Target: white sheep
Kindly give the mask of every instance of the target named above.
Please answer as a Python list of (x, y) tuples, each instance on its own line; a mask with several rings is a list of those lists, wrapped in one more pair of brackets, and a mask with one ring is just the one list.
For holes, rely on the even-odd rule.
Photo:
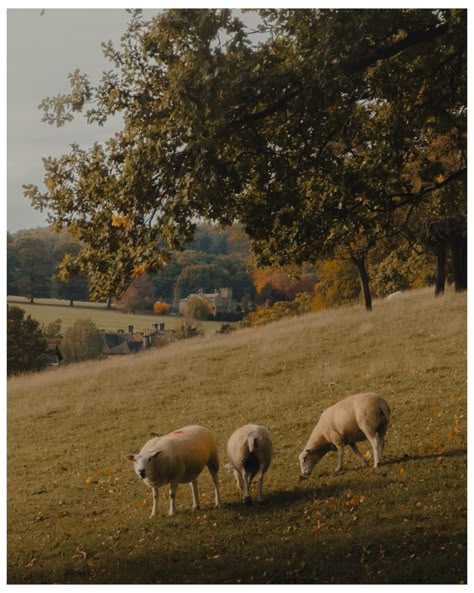
[(255, 424), (248, 424), (237, 429), (230, 437), (227, 444), (227, 453), (233, 469), (237, 485), (243, 495), (243, 502), (247, 505), (251, 505), (250, 486), (253, 479), (258, 473), (258, 492), (257, 499), (259, 503), (263, 501), (262, 491), (263, 485), (263, 477), (270, 465), (272, 457), (272, 443), (269, 432), (263, 427)]
[(360, 460), (364, 467), (367, 463), (357, 447), (356, 442), (368, 440), (373, 448), (373, 464), (376, 469), (383, 455), (384, 441), (389, 422), (391, 412), (387, 403), (381, 396), (374, 393), (363, 393), (350, 396), (325, 409), (313, 430), (299, 458), (302, 478), (309, 477), (314, 467), (327, 452), (338, 450), (338, 462), (335, 472), (340, 471), (343, 461), (344, 446), (348, 444)]
[(157, 511), (158, 497), (158, 488), (166, 484), (170, 484), (170, 500), (169, 515), (175, 515), (175, 497), (178, 484), (183, 483), (191, 483), (193, 502), (193, 509), (199, 508), (199, 501), (197, 485), (197, 478), (206, 465), (213, 480), (215, 491), (215, 506), (220, 505), (217, 475), (219, 464), (216, 441), (212, 433), (205, 428), (197, 425), (192, 425), (184, 427), (166, 435), (149, 440), (142, 448), (140, 453), (127, 455), (127, 459), (134, 462), (134, 469), (137, 474), (152, 491), (153, 495), (153, 503), (150, 517), (155, 516)]
[(396, 291), (396, 292), (389, 294), (386, 298), (387, 301), (396, 300), (403, 296), (404, 293), (401, 291)]

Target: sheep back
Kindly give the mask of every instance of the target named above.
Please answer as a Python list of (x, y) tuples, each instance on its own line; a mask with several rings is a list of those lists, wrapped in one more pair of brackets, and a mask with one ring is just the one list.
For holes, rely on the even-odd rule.
[(328, 442), (334, 442), (334, 433), (343, 436), (346, 443), (355, 442), (365, 440), (367, 431), (373, 434), (382, 428), (385, 433), (390, 416), (390, 409), (386, 401), (380, 395), (371, 392), (352, 395), (336, 403), (325, 410), (322, 414), (310, 437), (310, 441), (323, 437)]
[[(237, 429), (230, 437), (227, 444), (227, 454), (233, 465), (236, 469), (240, 471), (250, 464), (247, 470), (251, 473), (256, 473), (261, 465), (262, 471), (266, 471), (270, 465), (272, 454), (272, 444), (270, 434), (264, 427), (253, 424), (248, 424)], [(257, 463), (254, 462), (258, 459)]]
[(181, 483), (193, 481), (202, 471), (206, 465), (211, 466), (217, 471), (219, 464), (216, 441), (212, 433), (207, 429), (198, 425), (190, 425), (176, 430), (164, 436), (149, 440), (142, 448), (140, 454), (151, 454), (160, 450), (160, 454), (156, 457), (157, 461), (154, 465), (153, 477), (152, 481), (166, 483), (174, 479)]

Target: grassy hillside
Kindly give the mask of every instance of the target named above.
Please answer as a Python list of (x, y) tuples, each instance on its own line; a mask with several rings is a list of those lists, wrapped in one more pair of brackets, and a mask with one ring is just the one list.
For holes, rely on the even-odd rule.
[[(376, 302), (372, 315), (357, 307), (311, 315), (229, 335), (212, 335), (137, 356), (84, 364), (8, 380), (8, 582), (16, 583), (466, 583), (467, 484), (466, 345), (466, 296), (453, 294), (434, 300), (431, 291), (416, 291), (395, 302)], [(192, 512), (189, 485), (178, 487), (176, 517), (168, 518), (168, 488), (160, 491), (159, 517), (150, 520), (151, 493), (138, 479), (124, 454), (138, 451), (153, 431), (164, 433), (190, 423), (202, 423), (217, 434), (221, 456), (220, 482), (223, 507), (214, 509), (212, 483), (207, 471), (199, 478), (201, 510)], [(393, 415), (381, 468), (362, 468), (348, 447), (342, 474), (335, 475), (336, 453), (329, 453), (316, 467), (310, 480), (299, 481), (298, 456), (323, 408), (343, 397), (363, 390), (379, 390), (389, 402)], [(274, 445), (274, 459), (264, 482), (265, 504), (245, 508), (240, 502), (232, 476), (226, 470), (225, 444), (233, 429), (250, 421), (269, 427)], [(370, 452), (365, 442), (360, 450)]]
[[(42, 323), (47, 324), (60, 319), (62, 332), (71, 326), (77, 319), (90, 318), (99, 329), (104, 329), (108, 331), (116, 331), (120, 329), (127, 331), (129, 325), (133, 325), (136, 331), (143, 331), (151, 328), (154, 322), (165, 323), (166, 329), (179, 329), (184, 321), (182, 316), (162, 316), (151, 314), (132, 314), (119, 309), (106, 309), (105, 304), (100, 303), (78, 302), (72, 307), (65, 300), (51, 299), (36, 299), (35, 303), (31, 304), (21, 297), (8, 297), (8, 303), (20, 307), (25, 310), (28, 315)], [(222, 322), (209, 322), (199, 322), (199, 327), (205, 331), (214, 331), (222, 326)]]

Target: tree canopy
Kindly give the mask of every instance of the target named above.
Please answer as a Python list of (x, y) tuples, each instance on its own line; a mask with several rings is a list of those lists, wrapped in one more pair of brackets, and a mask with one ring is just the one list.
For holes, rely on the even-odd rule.
[[(44, 158), (45, 190), (29, 185), (24, 190), (37, 208), (48, 208), (56, 228), (67, 227), (85, 244), (81, 253), (64, 261), (63, 275), (88, 271), (93, 296), (102, 297), (124, 290), (135, 276), (158, 269), (167, 261), (169, 248), (180, 248), (192, 238), (196, 220), (205, 219), (225, 225), (239, 220), (249, 236), (258, 263), (269, 265), (298, 263), (338, 252), (355, 262), (364, 280), (366, 252), (381, 238), (406, 231), (415, 217), (427, 217), (435, 202), (447, 202), (456, 212), (465, 213), (467, 74), (467, 11), (454, 9), (260, 10), (257, 32), (246, 27), (235, 12), (226, 9), (168, 10), (148, 22), (135, 10), (118, 50), (109, 41), (102, 46), (113, 67), (96, 87), (78, 70), (70, 75), (71, 93), (43, 100), (43, 120), (61, 126), (81, 111), (90, 123), (100, 123), (120, 112), (124, 128), (112, 138), (85, 151), (75, 144), (68, 155)], [(453, 158), (443, 158), (436, 149), (441, 137)]]

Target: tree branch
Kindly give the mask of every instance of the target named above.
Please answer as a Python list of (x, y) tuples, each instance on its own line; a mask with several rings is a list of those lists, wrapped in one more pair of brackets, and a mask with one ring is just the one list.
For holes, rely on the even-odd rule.
[(376, 49), (367, 56), (351, 62), (342, 65), (343, 69), (349, 74), (355, 74), (363, 71), (374, 64), (378, 61), (388, 59), (405, 50), (424, 42), (431, 41), (444, 34), (448, 29), (448, 23), (447, 22), (430, 29), (409, 33), (405, 38), (386, 47)]

